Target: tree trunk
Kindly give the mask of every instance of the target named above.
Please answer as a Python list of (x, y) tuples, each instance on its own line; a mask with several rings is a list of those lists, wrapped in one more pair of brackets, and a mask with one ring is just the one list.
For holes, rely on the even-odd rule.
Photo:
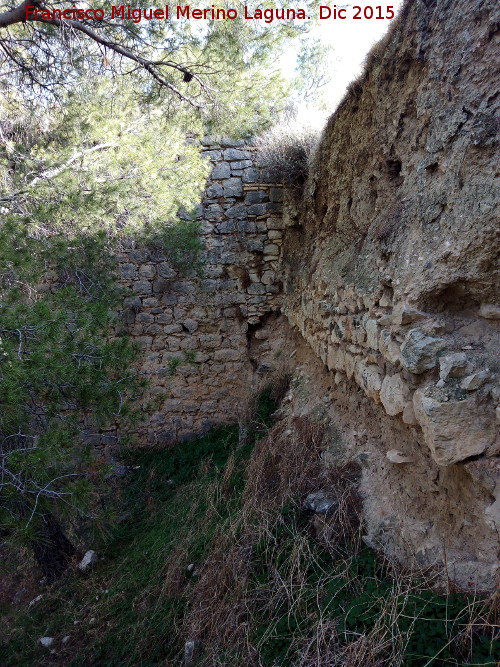
[(77, 552), (64, 533), (57, 519), (50, 513), (45, 513), (42, 518), (42, 527), (43, 531), (40, 537), (32, 542), (32, 546), (36, 562), (39, 566), (48, 583), (51, 583), (61, 576), (68, 566), (71, 558)]

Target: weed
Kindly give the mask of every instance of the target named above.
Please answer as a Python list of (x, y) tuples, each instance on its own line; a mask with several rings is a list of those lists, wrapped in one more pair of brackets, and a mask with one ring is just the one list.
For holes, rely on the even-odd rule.
[(171, 357), (168, 361), (167, 365), (169, 374), (171, 377), (175, 375), (178, 367), (182, 364), (182, 359), (183, 358), (175, 356), (177, 357)]
[(312, 155), (318, 143), (319, 133), (317, 129), (309, 126), (292, 115), (294, 114), (289, 113), (284, 115), (276, 125), (261, 136), (256, 142), (258, 163), (269, 170), (276, 178), (290, 189), (300, 190), (306, 180)]

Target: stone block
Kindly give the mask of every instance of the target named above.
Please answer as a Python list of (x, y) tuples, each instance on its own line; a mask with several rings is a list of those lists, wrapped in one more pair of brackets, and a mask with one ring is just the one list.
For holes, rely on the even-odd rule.
[(206, 146), (217, 146), (222, 145), (218, 142), (220, 142), (220, 138), (212, 135), (208, 135), (200, 139), (200, 141), (201, 145), (205, 147)]
[(407, 385), (400, 374), (398, 374), (391, 376), (387, 376), (383, 379), (380, 391), (380, 399), (386, 411), (391, 417), (402, 413), (408, 401), (410, 393), (409, 387)]
[(272, 230), (270, 229), (279, 230), (283, 229), (283, 223), (281, 219), (276, 217), (272, 217), (267, 220), (267, 229)]
[(166, 279), (170, 278), (174, 278), (176, 276), (176, 272), (173, 268), (170, 263), (162, 262), (157, 266), (159, 276)]
[(264, 250), (264, 244), (262, 241), (256, 240), (247, 240), (246, 245), (247, 249), (251, 252), (257, 252), (262, 253)]
[(257, 230), (255, 222), (250, 220), (237, 220), (236, 224), (238, 232), (249, 234), (255, 234)]
[(130, 257), (132, 261), (139, 264), (149, 261), (151, 257), (150, 251), (143, 249), (135, 249), (130, 252)]
[(226, 218), (245, 218), (247, 214), (247, 208), (242, 204), (237, 204), (232, 206), (225, 211)]
[(246, 205), (257, 204), (261, 203), (268, 199), (267, 191), (262, 190), (253, 191), (247, 192), (244, 202)]
[(229, 163), (225, 162), (220, 162), (215, 165), (212, 171), (211, 175), (211, 179), (220, 179), (229, 178), (231, 175), (231, 171)]
[(261, 295), (266, 293), (266, 286), (260, 283), (253, 283), (248, 286), (247, 290), (248, 294), (253, 295)]
[(248, 215), (264, 215), (267, 211), (267, 206), (269, 206), (265, 203), (262, 203), (258, 204), (253, 204), (248, 207), (247, 210)]
[(190, 333), (194, 333), (198, 328), (198, 322), (190, 318), (187, 318), (181, 322), (182, 326)]
[(206, 150), (202, 152), (203, 157), (210, 159), (212, 161), (217, 161), (222, 159), (222, 150), (218, 150), (214, 149), (216, 150)]
[(343, 361), (344, 368), (340, 370), (345, 370), (348, 379), (352, 379), (355, 369), (355, 365), (356, 361), (355, 357), (347, 352), (344, 352), (344, 356)]
[(447, 466), (477, 455), (483, 454), (489, 446), (493, 444), (496, 436), (495, 413), (491, 405), (481, 403), (475, 394), (464, 400), (441, 400), (432, 386), (416, 389), (413, 399), (413, 404), (416, 418), (423, 431), (426, 443), (429, 447), (433, 457), (438, 465)]
[(151, 264), (144, 264), (139, 267), (139, 274), (140, 278), (145, 279), (151, 279), (155, 276), (156, 272), (156, 270), (155, 265)]
[(120, 315), (123, 322), (128, 325), (134, 324), (136, 316), (136, 314), (135, 310), (131, 308), (127, 308)]
[(366, 321), (365, 327), (367, 342), (368, 347), (374, 350), (378, 350), (379, 338), (379, 327), (376, 320), (370, 319)]
[(185, 350), (195, 350), (199, 348), (199, 341), (196, 337), (190, 336), (180, 341), (180, 349)]
[(206, 189), (205, 193), (207, 198), (217, 198), (223, 196), (224, 192), (222, 186), (218, 183), (211, 183)]
[(171, 313), (167, 312), (161, 312), (156, 315), (155, 316), (155, 323), (160, 324), (171, 324), (173, 319)]
[(147, 348), (151, 346), (153, 339), (151, 336), (139, 336), (134, 339), (134, 342), (142, 348)]
[(365, 392), (367, 396), (379, 403), (383, 375), (381, 369), (376, 364), (370, 364), (365, 358), (355, 363), (354, 377), (359, 386), (361, 386)]
[(217, 362), (221, 362), (225, 363), (227, 362), (238, 361), (241, 359), (241, 355), (239, 351), (234, 349), (228, 349), (221, 349), (215, 350), (214, 355), (214, 360)]
[(245, 139), (236, 139), (228, 137), (221, 137), (219, 141), (220, 146), (224, 148), (236, 148), (245, 146)]
[(219, 220), (223, 218), (224, 212), (223, 208), (218, 204), (211, 204), (204, 208), (204, 216), (209, 220)]
[(142, 301), (140, 297), (136, 296), (134, 297), (128, 297), (124, 299), (124, 306), (132, 308), (136, 310), (140, 309), (142, 306)]
[(164, 329), (163, 325), (157, 324), (150, 324), (145, 327), (144, 331), (146, 334), (157, 335), (162, 334)]
[(182, 319), (186, 317), (187, 313), (185, 309), (183, 308), (178, 307), (174, 307), (173, 311), (174, 317), (174, 318), (177, 322)]
[(224, 197), (240, 197), (243, 193), (241, 178), (233, 177), (223, 180), (222, 184)]
[(418, 423), (416, 419), (413, 404), (410, 400), (405, 406), (403, 410), (402, 419), (405, 424), (410, 425), (415, 425)]
[(467, 391), (474, 391), (480, 387), (491, 377), (491, 373), (489, 369), (483, 369), (482, 371), (476, 372), (464, 378), (460, 386)]
[(264, 246), (264, 254), (269, 255), (275, 256), (279, 255), (279, 248), (280, 247), (275, 244), (268, 244)]
[(420, 329), (416, 328), (409, 331), (401, 348), (401, 361), (404, 367), (409, 371), (415, 374), (420, 374), (435, 367), (437, 362), (437, 355), (447, 345), (443, 339), (428, 336)]
[(200, 343), (203, 348), (216, 348), (220, 346), (222, 342), (222, 336), (217, 334), (207, 334), (199, 336)]
[(137, 294), (147, 295), (152, 293), (153, 287), (152, 283), (148, 281), (144, 280), (135, 281), (132, 286), (132, 290)]
[(164, 294), (161, 299), (161, 303), (167, 306), (172, 306), (178, 303), (178, 296), (175, 294)]
[(182, 325), (178, 323), (173, 323), (175, 324), (165, 325), (163, 328), (164, 333), (168, 335), (176, 333), (181, 333), (183, 330)]
[(136, 316), (136, 321), (139, 323), (153, 323), (155, 320), (154, 316), (148, 313), (143, 312), (139, 312)]
[(455, 353), (442, 356), (439, 360), (439, 374), (441, 380), (446, 380), (449, 378), (454, 378), (463, 377), (472, 370), (472, 366), (468, 361), (467, 354), (463, 353)]
[(271, 285), (275, 282), (276, 276), (275, 272), (273, 271), (264, 271), (262, 275), (261, 281), (263, 285), (267, 285), (267, 286)]
[(222, 234), (227, 234), (234, 233), (236, 230), (236, 221), (232, 220), (227, 220), (217, 224), (216, 227), (217, 231)]
[(250, 167), (243, 170), (242, 182), (245, 183), (256, 183), (259, 177), (259, 173), (257, 169), (253, 167)]
[(390, 331), (383, 329), (380, 333), (378, 344), (378, 348), (383, 357), (388, 361), (393, 364), (397, 364), (400, 360), (400, 347), (396, 342), (392, 340), (392, 336)]
[(223, 153), (224, 160), (229, 161), (234, 161), (249, 160), (251, 159), (251, 155), (248, 151), (242, 150), (238, 148), (227, 148)]
[(137, 265), (130, 263), (123, 263), (118, 267), (121, 278), (125, 280), (134, 280), (137, 276)]
[(393, 311), (392, 320), (394, 324), (399, 325), (405, 325), (410, 324), (416, 321), (424, 319), (428, 316), (426, 315), (427, 314), (412, 308), (405, 303), (401, 302), (396, 304)]
[(188, 281), (177, 281), (170, 284), (172, 292), (176, 292), (178, 294), (190, 294), (196, 291), (196, 287), (192, 282)]
[(241, 175), (244, 169), (252, 166), (252, 160), (244, 160), (240, 161), (232, 161), (230, 165), (232, 174), (235, 174), (235, 172), (239, 172), (239, 175)]

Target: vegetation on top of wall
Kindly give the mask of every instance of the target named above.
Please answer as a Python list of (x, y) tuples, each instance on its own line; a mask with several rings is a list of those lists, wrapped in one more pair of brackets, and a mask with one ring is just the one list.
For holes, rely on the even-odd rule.
[[(269, 415), (276, 411), (268, 393), (259, 399), (260, 411), (250, 425), (251, 436), (244, 447), (238, 444), (238, 428), (230, 426), (213, 430), (205, 436), (169, 450), (129, 451), (129, 474), (115, 490), (122, 516), (92, 572), (76, 577), (72, 574), (49, 588), (31, 608), (6, 617), (11, 638), (5, 639), (0, 653), (4, 666), (46, 664), (71, 666), (96, 664), (147, 666), (183, 663), (186, 642), (193, 642), (196, 665), (254, 665), (310, 667), (317, 664), (401, 667), (464, 665), (495, 666), (498, 649), (498, 603), (451, 592), (445, 596), (431, 590), (432, 581), (404, 574), (377, 558), (360, 540), (359, 502), (356, 498), (357, 469), (351, 466), (335, 469), (327, 480), (321, 476), (318, 459), (323, 433), (316, 424), (295, 417), (293, 439), (280, 422), (269, 429)], [(303, 507), (304, 496), (322, 484), (337, 498), (336, 510), (327, 516), (315, 514)], [(42, 635), (55, 638), (50, 655), (37, 641)]]
[(295, 112), (290, 111), (282, 115), (279, 122), (258, 137), (255, 143), (257, 163), (269, 171), (273, 180), (281, 182), (291, 191), (301, 189), (307, 178), (312, 157), (319, 141), (320, 129), (311, 125), (306, 121), (298, 117)]

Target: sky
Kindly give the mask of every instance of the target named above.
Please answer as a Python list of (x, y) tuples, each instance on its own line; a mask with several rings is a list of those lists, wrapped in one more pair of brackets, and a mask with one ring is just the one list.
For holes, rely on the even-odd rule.
[[(324, 3), (331, 8), (346, 8), (347, 19), (340, 20), (331, 18), (322, 20), (311, 30), (310, 35), (331, 46), (332, 52), (329, 59), (330, 83), (324, 88), (329, 114), (333, 111), (341, 100), (349, 83), (355, 79), (361, 73), (364, 59), (374, 44), (381, 39), (388, 29), (392, 21), (385, 18), (380, 20), (374, 18), (353, 20), (354, 6), (361, 6), (363, 10), (367, 7), (372, 6), (375, 16), (378, 12), (377, 7), (381, 7), (382, 16), (387, 16), (387, 9), (392, 7), (396, 17), (404, 0), (356, 0), (352, 2)], [(296, 53), (291, 50), (285, 54), (282, 63), (283, 71), (288, 75), (292, 75), (295, 64)]]

